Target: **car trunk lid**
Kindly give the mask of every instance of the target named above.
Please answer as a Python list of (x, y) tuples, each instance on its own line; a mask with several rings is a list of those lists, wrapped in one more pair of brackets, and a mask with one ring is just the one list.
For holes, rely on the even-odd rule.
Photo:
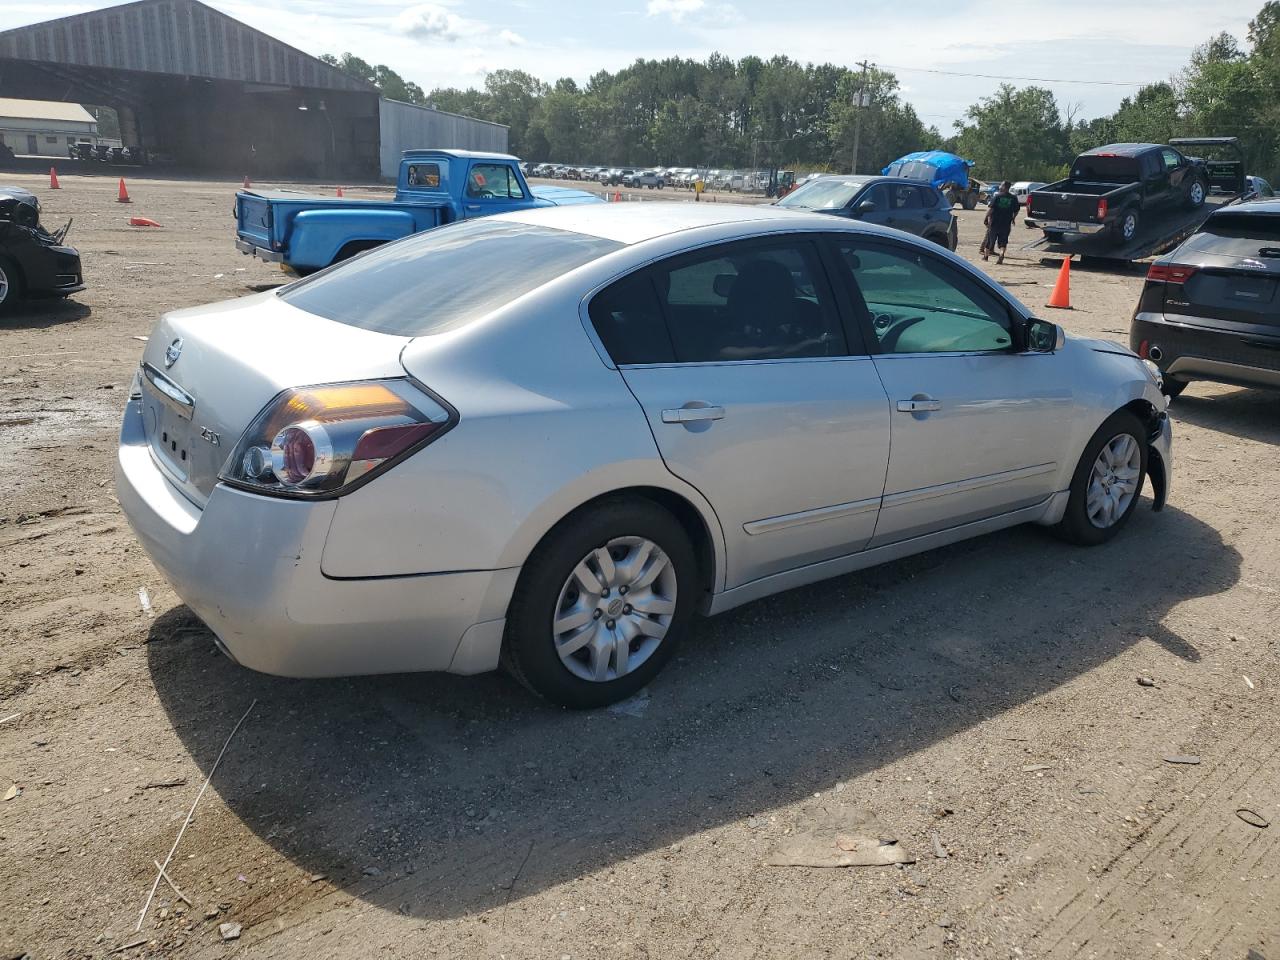
[(244, 429), (275, 395), (289, 387), (405, 375), (398, 356), (409, 338), (372, 332), (322, 318), (289, 305), (270, 293), (165, 314), (154, 329), (144, 352), (141, 382), (144, 431), (157, 462), (183, 494), (202, 507), (216, 484), (218, 475)]

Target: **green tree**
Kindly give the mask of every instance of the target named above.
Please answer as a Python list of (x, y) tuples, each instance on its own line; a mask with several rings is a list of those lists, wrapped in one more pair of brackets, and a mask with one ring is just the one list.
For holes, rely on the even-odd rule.
[(1052, 176), (1067, 160), (1070, 147), (1069, 136), (1061, 120), (1055, 98), (1049, 90), (1032, 86), (1018, 89), (1009, 84), (1002, 84), (995, 94), (970, 107), (966, 113), (967, 122), (957, 122), (956, 146), (959, 153), (975, 162), (974, 174), (986, 180), (1013, 179), (1041, 179)]

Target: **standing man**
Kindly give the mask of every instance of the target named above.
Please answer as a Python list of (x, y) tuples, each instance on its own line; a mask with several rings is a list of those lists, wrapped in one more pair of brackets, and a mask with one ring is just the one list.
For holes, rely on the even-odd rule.
[(999, 246), (998, 264), (1003, 264), (1011, 229), (1016, 220), (1020, 205), (1018, 200), (1010, 191), (1012, 185), (1010, 181), (1006, 180), (1001, 183), (997, 193), (990, 200), (984, 223), (988, 229), (980, 251), (984, 261), (989, 259), (989, 255)]

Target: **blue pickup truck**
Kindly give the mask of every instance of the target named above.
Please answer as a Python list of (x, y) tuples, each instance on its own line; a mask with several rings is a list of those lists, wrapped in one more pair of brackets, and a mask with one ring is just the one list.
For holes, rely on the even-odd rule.
[(317, 196), (288, 192), (239, 191), (236, 196), (237, 248), (242, 252), (301, 274), (311, 273), (372, 247), (455, 221), (528, 208), (598, 202), (601, 198), (584, 190), (547, 186), (531, 188), (525, 179), (518, 160), (514, 156), (455, 150), (411, 150), (403, 153), (394, 200), (375, 200)]

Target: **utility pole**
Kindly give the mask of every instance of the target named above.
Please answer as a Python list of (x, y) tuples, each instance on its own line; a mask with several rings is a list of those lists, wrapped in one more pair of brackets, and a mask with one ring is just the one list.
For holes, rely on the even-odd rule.
[(856, 175), (858, 171), (858, 165), (860, 142), (862, 110), (870, 104), (870, 96), (866, 89), (869, 64), (865, 59), (859, 65), (862, 69), (860, 86), (854, 98), (855, 113), (854, 118), (854, 140), (852, 154), (852, 164), (851, 173)]

